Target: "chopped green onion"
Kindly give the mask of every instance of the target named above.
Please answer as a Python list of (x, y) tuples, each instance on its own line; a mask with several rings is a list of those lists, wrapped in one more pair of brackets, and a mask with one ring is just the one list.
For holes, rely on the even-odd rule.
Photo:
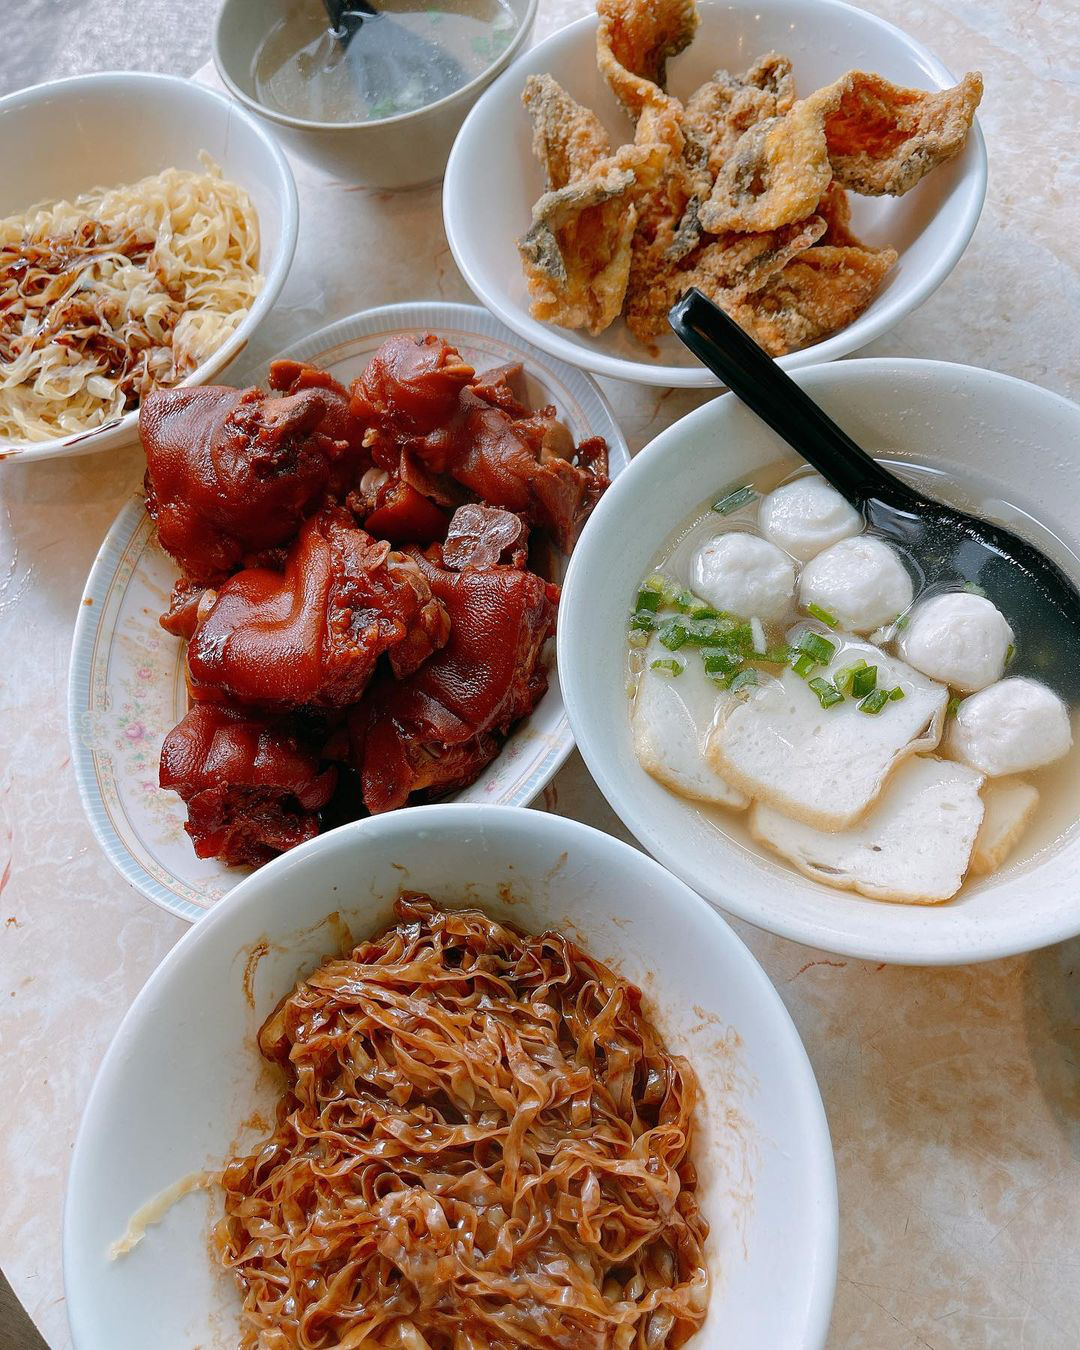
[(759, 682), (756, 670), (752, 668), (744, 668), (731, 677), (728, 688), (733, 692), (737, 692), (749, 686), (756, 686)]
[(656, 616), (648, 611), (638, 611), (630, 616), (630, 627), (631, 631), (651, 632), (656, 628), (657, 624)]
[(660, 672), (668, 674), (673, 677), (680, 675), (683, 671), (684, 667), (683, 663), (673, 658), (654, 660), (651, 664), (651, 669)]
[(902, 632), (909, 625), (911, 618), (910, 612), (899, 614), (894, 621), (893, 626), (897, 632)]
[(661, 595), (657, 590), (643, 587), (638, 594), (635, 609), (639, 611), (657, 612), (661, 604)]
[(632, 628), (628, 635), (628, 643), (631, 648), (643, 648), (649, 644), (650, 636), (647, 631)]
[(658, 639), (663, 646), (672, 651), (678, 650), (688, 641), (690, 634), (683, 620), (674, 618), (663, 621), (658, 631)]
[(818, 663), (813, 660), (808, 654), (802, 652), (792, 663), (792, 671), (802, 678), (806, 679)]
[(823, 623), (832, 628), (836, 628), (840, 622), (837, 617), (815, 603), (812, 602), (806, 607), (809, 614)]
[(742, 654), (723, 647), (710, 647), (702, 650), (702, 659), (705, 672), (711, 676), (721, 676), (726, 677), (742, 665)]
[(889, 700), (889, 692), (883, 689), (877, 688), (863, 699), (858, 705), (859, 711), (873, 715), (877, 715)]
[(899, 685), (890, 690), (889, 697), (891, 701), (897, 701), (902, 700), (905, 696), (905, 692)]
[(874, 691), (877, 680), (877, 666), (867, 666), (853, 673), (851, 692), (853, 698), (863, 698)]
[(655, 592), (665, 597), (672, 592), (671, 584), (666, 576), (661, 573), (653, 573), (642, 582), (642, 589)]
[(692, 617), (699, 618), (719, 618), (721, 613), (708, 603), (688, 590), (683, 590), (675, 600), (675, 606)]
[(960, 705), (963, 700), (959, 696), (954, 696), (948, 700), (946, 711), (946, 718), (954, 718), (957, 714)]
[(791, 658), (792, 654), (792, 649), (785, 644), (782, 644), (776, 647), (768, 649), (761, 657), (762, 661), (768, 664), (786, 665)]
[(817, 695), (822, 708), (826, 709), (842, 701), (844, 696), (834, 685), (827, 680), (819, 677), (808, 681), (809, 688)]
[(967, 593), (975, 595), (983, 598), (987, 597), (985, 589), (975, 583), (968, 581), (963, 584), (962, 590)]
[(855, 662), (840, 669), (834, 674), (833, 681), (837, 688), (845, 693), (849, 692), (854, 676), (857, 672), (867, 668), (867, 662), (862, 658), (858, 658)]
[(808, 629), (800, 635), (795, 645), (798, 650), (811, 658), (814, 663), (825, 665), (832, 659), (836, 650), (836, 645), (818, 633)]
[(756, 494), (750, 486), (744, 485), (713, 503), (712, 510), (724, 516), (732, 513), (755, 499)]
[(1005, 668), (1007, 668), (1011, 665), (1016, 653), (1016, 649), (1014, 644), (1009, 644), (1005, 655), (1004, 664)]

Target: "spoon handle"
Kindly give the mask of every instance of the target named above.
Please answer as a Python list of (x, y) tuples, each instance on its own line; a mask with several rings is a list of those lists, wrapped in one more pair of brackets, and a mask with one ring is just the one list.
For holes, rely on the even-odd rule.
[(830, 482), (852, 504), (860, 507), (867, 498), (880, 497), (890, 501), (908, 494), (907, 487), (882, 468), (843, 431), (740, 326), (696, 288), (689, 289), (669, 312), (669, 323), (678, 337), (700, 361), (723, 381), (735, 395)]

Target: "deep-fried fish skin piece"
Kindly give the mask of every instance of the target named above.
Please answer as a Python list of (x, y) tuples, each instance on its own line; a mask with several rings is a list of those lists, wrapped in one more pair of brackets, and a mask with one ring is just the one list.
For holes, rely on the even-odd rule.
[(785, 115), (795, 103), (795, 87), (790, 59), (778, 53), (772, 51), (762, 56), (742, 75), (733, 75), (725, 70), (718, 70), (711, 80), (699, 87), (686, 102), (684, 129), (687, 136), (695, 140), (706, 160), (710, 184), (728, 159), (738, 139), (752, 126), (769, 118)]
[(650, 344), (653, 339), (667, 332), (667, 313), (685, 289), (695, 286), (728, 312), (735, 312), (740, 304), (785, 267), (790, 260), (810, 248), (825, 233), (826, 222), (818, 215), (775, 231), (758, 234), (725, 234), (702, 245), (686, 259), (673, 263), (660, 257), (651, 271), (646, 267), (632, 275), (624, 313), (628, 327), (643, 343)]
[(957, 154), (964, 144), (983, 93), (983, 81), (979, 73), (968, 73), (958, 85), (943, 91), (929, 92), (899, 87), (875, 74), (855, 71), (837, 109), (827, 119), (825, 130), (834, 176), (840, 184), (863, 195), (904, 195), (928, 172)]
[(664, 90), (667, 61), (685, 48), (693, 38), (699, 23), (696, 0), (598, 0), (597, 60), (600, 72), (627, 113), (636, 121), (648, 105), (656, 103), (656, 93)]
[(849, 76), (795, 103), (787, 114), (757, 123), (740, 137), (715, 181), (709, 198), (702, 206), (701, 221), (709, 232), (741, 231), (764, 232), (810, 216), (833, 177), (824, 130), (826, 118), (839, 107)]
[(570, 329), (584, 328), (594, 335), (605, 330), (621, 311), (629, 272), (631, 241), (637, 224), (636, 199), (655, 184), (669, 153), (664, 145), (624, 146), (612, 156), (597, 163), (587, 176), (541, 197), (534, 207), (532, 226), (518, 244), (528, 284), (533, 316)]
[(575, 101), (550, 74), (528, 76), (521, 100), (529, 112), (533, 128), (532, 150), (544, 170), (548, 191), (562, 188), (575, 179), (585, 176), (596, 163), (611, 154), (610, 138), (595, 114)]
[(834, 245), (840, 247), (866, 247), (850, 228), (851, 216), (851, 209), (846, 190), (834, 181), (830, 185), (816, 207), (815, 214), (823, 218), (826, 224), (826, 229), (819, 242), (823, 246)]
[(875, 75), (854, 71), (796, 103), (786, 115), (756, 124), (742, 135), (716, 179), (708, 201), (701, 208), (701, 222), (708, 231), (741, 230), (764, 231), (800, 219), (812, 212), (832, 180), (867, 195), (902, 195), (928, 172), (957, 153), (963, 145), (982, 92), (982, 77), (972, 73), (951, 90), (930, 93), (897, 87)]
[(818, 246), (805, 251), (736, 309), (734, 316), (772, 356), (807, 347), (853, 322), (869, 304), (898, 255), (893, 249), (872, 250), (861, 247)]

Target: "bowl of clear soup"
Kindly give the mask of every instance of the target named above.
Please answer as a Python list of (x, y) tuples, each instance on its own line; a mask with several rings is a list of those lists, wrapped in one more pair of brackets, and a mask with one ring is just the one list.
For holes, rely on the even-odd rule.
[(534, 22), (539, 0), (384, 0), (354, 8), (335, 28), (324, 0), (224, 0), (215, 30), (214, 57), (218, 72), (231, 93), (252, 112), (271, 122), (285, 145), (310, 162), (346, 182), (391, 189), (425, 185), (441, 179), (455, 135), (476, 99), (526, 44)]

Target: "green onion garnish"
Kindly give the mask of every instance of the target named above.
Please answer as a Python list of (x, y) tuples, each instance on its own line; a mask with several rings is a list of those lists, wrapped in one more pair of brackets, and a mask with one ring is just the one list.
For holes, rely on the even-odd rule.
[(855, 662), (840, 669), (834, 673), (833, 681), (837, 688), (845, 693), (849, 692), (854, 676), (858, 671), (866, 669), (867, 664), (864, 658), (858, 658)]
[(683, 671), (684, 667), (683, 663), (673, 658), (654, 660), (651, 664), (651, 669), (674, 677), (680, 675)]
[(840, 622), (837, 617), (815, 603), (811, 602), (806, 608), (810, 615), (832, 628), (836, 628)]
[(647, 631), (632, 628), (628, 635), (628, 643), (631, 648), (642, 648), (648, 645), (650, 635)]
[(806, 679), (818, 663), (813, 660), (808, 654), (802, 652), (792, 663), (792, 670), (800, 677)]
[(884, 689), (878, 688), (865, 697), (858, 705), (859, 710), (865, 713), (873, 715), (877, 715), (889, 700), (890, 694)]
[(756, 670), (752, 668), (744, 668), (731, 677), (728, 687), (733, 693), (747, 687), (756, 686), (759, 682)]
[(726, 677), (742, 665), (742, 654), (728, 648), (720, 647), (710, 647), (702, 650), (702, 659), (705, 673), (714, 677)]
[(899, 686), (895, 686), (890, 692), (889, 697), (891, 701), (897, 701), (902, 700), (905, 696), (905, 691)]
[(1016, 653), (1016, 649), (1014, 644), (1009, 644), (1006, 653), (1004, 663), (1005, 668), (1007, 668), (1011, 665)]
[(671, 651), (677, 650), (685, 644), (689, 637), (689, 632), (683, 620), (674, 618), (663, 621), (658, 631), (658, 638), (661, 644)]
[(750, 486), (744, 485), (713, 503), (712, 510), (724, 516), (728, 515), (755, 499), (756, 493)]
[(784, 644), (769, 649), (759, 658), (767, 664), (786, 665), (791, 658), (792, 654), (791, 648)]
[(962, 590), (967, 593), (975, 595), (983, 598), (987, 597), (985, 589), (975, 583), (968, 581), (963, 584)]
[(911, 617), (910, 611), (907, 613), (899, 614), (894, 621), (893, 626), (897, 632), (901, 632), (909, 625)]
[(946, 718), (954, 718), (957, 714), (960, 705), (963, 700), (959, 696), (954, 696), (949, 699), (946, 710)]
[(631, 615), (630, 622), (630, 631), (652, 632), (657, 626), (656, 616), (648, 611), (638, 611)]
[(825, 665), (833, 658), (837, 645), (817, 633), (809, 629), (800, 635), (795, 645), (797, 650), (810, 657), (814, 663)]
[(851, 688), (852, 698), (863, 698), (874, 691), (877, 680), (877, 666), (867, 666), (853, 673)]
[(684, 590), (677, 598), (675, 602), (676, 607), (690, 616), (697, 618), (719, 618), (721, 613), (708, 603), (688, 590)]
[(657, 612), (661, 604), (661, 594), (655, 589), (643, 587), (638, 594), (635, 609), (639, 611)]
[(828, 680), (819, 677), (809, 680), (808, 686), (817, 696), (821, 705), (824, 710), (844, 700), (843, 694)]

